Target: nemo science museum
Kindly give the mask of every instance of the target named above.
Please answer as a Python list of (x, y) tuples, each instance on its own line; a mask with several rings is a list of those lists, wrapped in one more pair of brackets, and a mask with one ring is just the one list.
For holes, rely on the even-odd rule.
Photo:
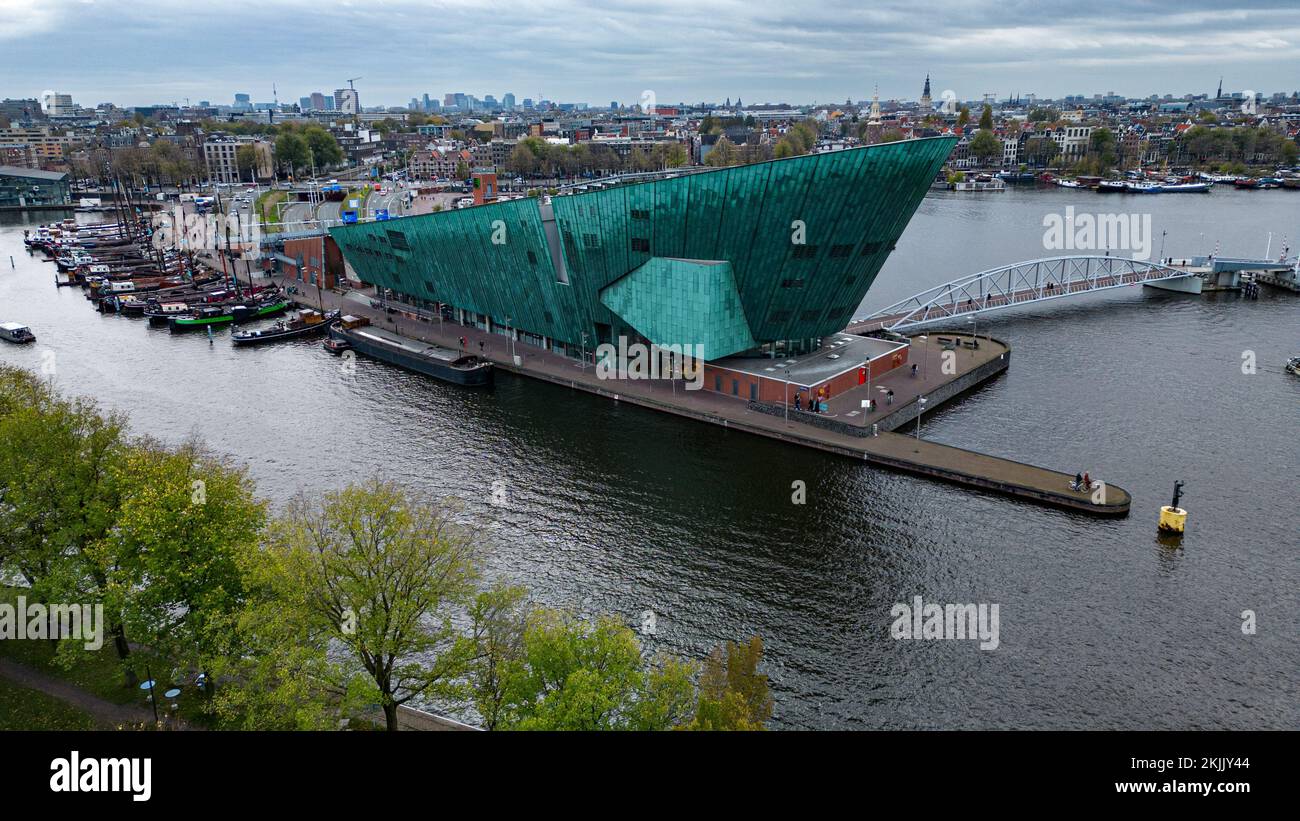
[[(902, 141), (690, 173), (683, 169), (652, 181), (619, 183), (545, 197), (526, 197), (418, 216), (337, 227), (329, 232), (358, 277), (398, 302), (515, 339), (518, 353), (528, 344), (561, 355), (592, 360), (597, 347), (625, 342), (693, 351), (705, 361), (702, 388), (748, 400), (779, 401), (789, 380), (829, 396), (859, 384), (859, 367), (868, 362), (873, 376), (904, 364), (907, 346), (843, 332), (954, 145), (954, 137)], [(495, 177), (489, 174), (476, 196), (491, 195)], [(843, 356), (816, 355), (831, 346), (843, 350)], [(786, 364), (804, 363), (796, 375)]]

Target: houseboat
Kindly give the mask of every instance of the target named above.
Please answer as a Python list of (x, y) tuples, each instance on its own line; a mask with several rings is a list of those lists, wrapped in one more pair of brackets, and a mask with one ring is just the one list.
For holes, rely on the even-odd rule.
[(25, 344), (34, 342), (37, 339), (27, 326), (22, 325), (18, 323), (7, 322), (5, 323), (0, 323), (0, 339), (10, 342), (20, 344)]

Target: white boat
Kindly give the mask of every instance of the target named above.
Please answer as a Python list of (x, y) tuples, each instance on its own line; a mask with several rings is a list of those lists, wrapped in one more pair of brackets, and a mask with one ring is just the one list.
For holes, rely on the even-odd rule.
[(959, 191), (992, 192), (1005, 191), (1006, 181), (987, 175), (982, 174), (972, 180), (964, 180), (952, 184), (952, 190)]
[(1125, 184), (1125, 190), (1129, 193), (1150, 194), (1163, 193), (1164, 187), (1156, 183), (1146, 182), (1130, 181)]
[(1080, 188), (1085, 187), (1078, 182), (1074, 180), (1062, 179), (1058, 179), (1054, 181), (1057, 186), (1065, 188)]
[(1168, 184), (1161, 187), (1163, 193), (1207, 193), (1211, 190), (1212, 183), (1205, 182), (1203, 183), (1182, 183)]
[(34, 342), (36, 338), (27, 326), (22, 325), (18, 323), (8, 322), (4, 323), (0, 323), (0, 339), (19, 344), (24, 344)]
[(1286, 371), (1294, 375), (1300, 376), (1300, 356), (1290, 358), (1285, 367)]

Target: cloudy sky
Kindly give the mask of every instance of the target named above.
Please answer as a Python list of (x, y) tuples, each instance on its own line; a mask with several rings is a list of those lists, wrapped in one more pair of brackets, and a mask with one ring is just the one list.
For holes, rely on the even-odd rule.
[(1213, 92), (1222, 74), (1226, 90), (1291, 91), (1300, 88), (1300, 2), (1136, 0), (625, 0), (268, 0), (0, 0), (0, 97), (32, 97), (49, 88), (71, 94), (80, 105), (111, 101), (124, 105), (207, 100), (228, 104), (237, 90), (270, 101), (274, 82), (281, 102), (340, 87), (355, 76), (363, 105), (404, 105), (412, 96), (462, 92), (597, 103), (634, 102), (649, 88), (659, 103), (742, 98), (747, 102), (805, 102), (868, 98), (877, 83), (883, 98), (916, 98), (928, 72), (936, 99), (948, 88), (960, 99), (979, 99), (982, 94), (1157, 93)]

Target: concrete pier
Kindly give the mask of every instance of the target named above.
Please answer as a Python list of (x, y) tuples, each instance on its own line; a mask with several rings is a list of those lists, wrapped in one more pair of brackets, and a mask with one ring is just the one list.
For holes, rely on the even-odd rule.
[[(688, 390), (684, 380), (605, 380), (598, 378), (595, 366), (471, 327), (416, 314), (397, 303), (388, 304), (396, 313), (369, 306), (370, 291), (318, 292), (315, 287), (284, 278), (281, 285), (297, 287), (300, 304), (367, 317), (376, 325), (415, 339), (454, 348), (464, 336), (468, 351), (493, 360), (499, 369), (667, 413), (854, 458), (870, 464), (1093, 515), (1122, 517), (1129, 512), (1130, 495), (1109, 482), (1084, 491), (1071, 490), (1074, 473), (1066, 473), (919, 439), (904, 427), (921, 412), (920, 396), (926, 396), (923, 414), (997, 376), (1009, 366), (1011, 350), (1004, 342), (981, 336), (975, 349), (972, 335), (929, 332), (927, 340), (914, 342), (912, 355), (919, 366), (915, 378), (907, 365), (831, 399), (827, 414), (814, 414), (748, 401), (706, 390)], [(877, 400), (875, 411), (863, 416), (860, 401), (868, 396)], [(892, 389), (892, 405), (885, 400)]]

